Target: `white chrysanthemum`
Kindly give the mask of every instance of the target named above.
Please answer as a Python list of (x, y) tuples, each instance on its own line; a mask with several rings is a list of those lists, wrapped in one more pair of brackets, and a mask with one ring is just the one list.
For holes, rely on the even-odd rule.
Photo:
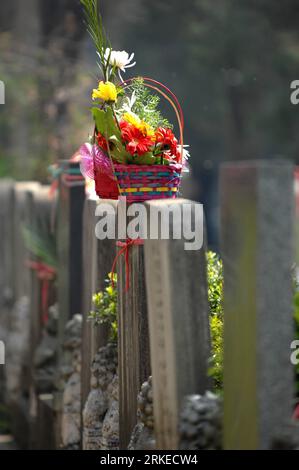
[[(190, 154), (189, 150), (186, 149), (189, 148), (189, 145), (184, 145), (183, 148), (182, 162), (183, 168), (183, 172), (189, 172), (189, 168), (188, 159), (190, 158)], [(180, 152), (182, 148), (181, 145), (178, 145), (178, 149)]]
[(119, 75), (122, 81), (122, 78), (120, 74), (120, 71), (125, 72), (127, 68), (130, 68), (136, 65), (136, 62), (131, 63), (133, 59), (135, 54), (133, 52), (130, 56), (126, 51), (114, 51), (111, 49), (107, 48), (105, 52), (105, 60), (108, 61), (109, 59), (109, 64), (112, 66), (116, 67), (118, 70)]
[[(184, 145), (183, 148), (183, 160), (188, 160), (190, 158), (190, 154), (189, 150), (186, 149), (189, 148), (189, 145)], [(181, 148), (181, 146), (178, 147)]]

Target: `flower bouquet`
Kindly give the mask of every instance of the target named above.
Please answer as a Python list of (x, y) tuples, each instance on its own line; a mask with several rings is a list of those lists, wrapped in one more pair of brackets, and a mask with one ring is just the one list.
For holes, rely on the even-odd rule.
[[(94, 179), (97, 194), (103, 198), (117, 199), (120, 195), (125, 196), (129, 202), (163, 198), (177, 198), (183, 168), (189, 152), (183, 146), (183, 131), (184, 121), (181, 107), (175, 95), (165, 86), (155, 80), (143, 77), (132, 78), (124, 81), (122, 75), (127, 69), (135, 65), (134, 54), (129, 55), (126, 51), (114, 51), (105, 34), (97, 0), (81, 0), (84, 9), (88, 31), (94, 42), (99, 60), (98, 64), (103, 76), (92, 93), (93, 106), (92, 111), (95, 127), (91, 142), (81, 147), (81, 170), (84, 175)], [(173, 108), (177, 118), (180, 135), (179, 142), (173, 132), (173, 127), (162, 115), (158, 108), (161, 95)]]

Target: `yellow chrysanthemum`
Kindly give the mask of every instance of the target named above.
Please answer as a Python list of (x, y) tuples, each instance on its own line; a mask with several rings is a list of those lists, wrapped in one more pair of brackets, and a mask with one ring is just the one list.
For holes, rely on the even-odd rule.
[(153, 128), (147, 123), (144, 121), (140, 120), (140, 118), (135, 114), (130, 112), (126, 112), (123, 116), (122, 118), (127, 122), (131, 124), (142, 132), (144, 136), (148, 136), (149, 137), (154, 136), (155, 133)]
[(133, 113), (127, 112), (122, 116), (123, 120), (124, 120), (130, 124), (134, 125), (133, 126), (138, 128), (141, 122), (139, 117), (135, 114)]
[(116, 102), (117, 100), (117, 90), (114, 84), (108, 81), (106, 82), (101, 81), (99, 84), (98, 89), (94, 89), (92, 94), (92, 98), (93, 100), (98, 99), (100, 99), (107, 102)]
[(155, 135), (154, 129), (147, 123), (145, 121), (141, 121), (138, 127), (141, 132), (146, 136), (150, 137)]

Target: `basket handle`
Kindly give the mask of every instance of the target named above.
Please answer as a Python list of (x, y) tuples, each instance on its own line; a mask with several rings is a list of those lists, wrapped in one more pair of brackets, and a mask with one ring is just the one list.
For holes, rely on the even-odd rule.
[[(156, 80), (146, 77), (134, 77), (125, 81), (120, 85), (125, 88), (132, 86), (132, 82), (138, 78), (140, 78), (144, 81), (144, 85), (156, 91), (162, 96), (170, 103), (174, 110), (176, 115), (179, 127), (180, 135), (180, 139), (179, 143), (181, 147), (181, 151), (180, 156), (179, 163), (182, 164), (183, 155), (184, 135), (184, 117), (182, 109), (180, 104), (176, 96), (170, 89), (160, 82)], [(159, 87), (163, 88), (163, 92)]]

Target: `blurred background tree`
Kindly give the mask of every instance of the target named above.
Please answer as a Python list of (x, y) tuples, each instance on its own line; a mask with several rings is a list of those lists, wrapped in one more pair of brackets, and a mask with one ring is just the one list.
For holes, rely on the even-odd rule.
[[(270, 0), (159, 0), (101, 0), (101, 7), (107, 31), (115, 49), (125, 49), (136, 54), (137, 66), (134, 72), (157, 78), (173, 89), (182, 102), (186, 118), (186, 141), (191, 146), (193, 178), (192, 197), (205, 203), (208, 214), (210, 244), (216, 246), (218, 163), (227, 160), (261, 158), (288, 157), (299, 163), (299, 139), (297, 132), (299, 121), (299, 109), (290, 103), (290, 82), (299, 78), (299, 5), (297, 0), (277, 2)], [(45, 182), (47, 165), (59, 158), (69, 158), (87, 137), (92, 125), (89, 114), (90, 92), (97, 79), (96, 55), (83, 25), (80, 0), (3, 0), (0, 4), (0, 77), (6, 84), (6, 105), (0, 107), (0, 175), (8, 174), (21, 179), (36, 178)]]

